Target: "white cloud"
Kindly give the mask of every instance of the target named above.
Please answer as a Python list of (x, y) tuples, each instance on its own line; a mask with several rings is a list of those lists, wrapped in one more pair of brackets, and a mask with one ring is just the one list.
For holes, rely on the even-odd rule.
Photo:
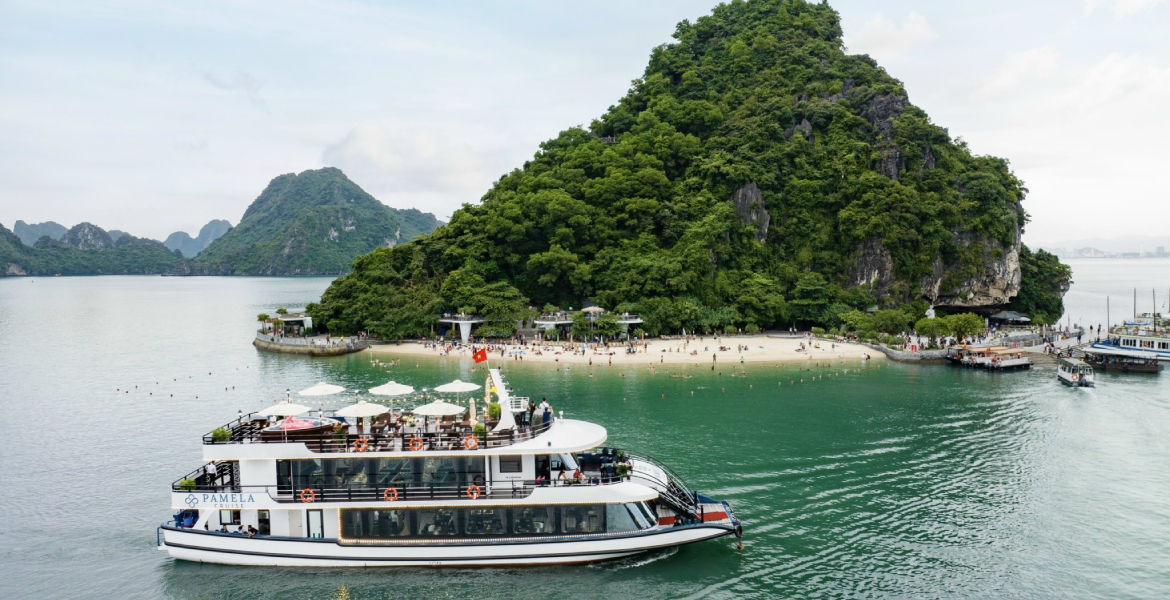
[(1009, 53), (1000, 66), (984, 83), (980, 90), (980, 95), (989, 96), (1009, 90), (1026, 78), (1048, 74), (1056, 67), (1058, 54), (1050, 45)]
[(473, 132), (430, 122), (426, 128), (388, 123), (366, 123), (353, 128), (343, 139), (323, 150), (322, 161), (327, 165), (339, 168), (358, 184), (385, 203), (401, 208), (411, 206), (443, 217), (466, 202), (476, 202), (495, 180), (510, 169), (508, 157), (500, 155), (499, 146), (484, 141), (503, 139), (489, 131)]
[[(1075, 85), (1063, 94), (1063, 101), (1068, 107), (1082, 114), (1096, 112), (1103, 109), (1118, 118), (1128, 114), (1130, 118), (1151, 119), (1163, 114), (1163, 109), (1170, 101), (1170, 68), (1150, 59), (1141, 56), (1112, 53), (1086, 70)], [(1138, 113), (1122, 109), (1139, 109)]]
[(851, 52), (869, 54), (879, 60), (903, 54), (915, 48), (929, 44), (940, 37), (924, 16), (911, 11), (900, 26), (883, 15), (877, 14), (867, 20), (857, 32), (846, 36), (846, 42)]
[(1085, 15), (1091, 14), (1101, 7), (1107, 5), (1111, 6), (1114, 17), (1119, 20), (1125, 17), (1130, 16), (1149, 9), (1166, 2), (1166, 0), (1085, 0)]

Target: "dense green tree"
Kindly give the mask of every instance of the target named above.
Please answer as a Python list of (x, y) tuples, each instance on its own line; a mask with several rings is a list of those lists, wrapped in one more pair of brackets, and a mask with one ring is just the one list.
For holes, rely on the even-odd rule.
[(937, 338), (944, 336), (950, 331), (950, 326), (945, 319), (930, 317), (918, 320), (915, 324), (915, 330), (918, 335), (928, 337), (933, 346)]
[(949, 333), (958, 338), (968, 338), (984, 330), (985, 326), (984, 319), (978, 315), (971, 313), (958, 313), (960, 314), (949, 315), (945, 319)]

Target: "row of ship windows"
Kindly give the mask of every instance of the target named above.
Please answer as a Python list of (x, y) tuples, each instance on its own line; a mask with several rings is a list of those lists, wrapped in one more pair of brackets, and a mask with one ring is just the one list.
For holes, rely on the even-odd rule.
[[(1122, 339), (1122, 345), (1132, 347), (1148, 348), (1153, 349), (1156, 343), (1152, 340)], [(1170, 349), (1170, 342), (1159, 342), (1157, 344), (1157, 349), (1165, 350)]]
[(648, 528), (657, 523), (652, 510), (643, 502), (629, 504), (565, 505), (556, 506), (427, 508), (390, 510), (380, 509), (341, 509), (341, 538), (355, 540), (388, 540), (410, 538), (426, 538), (437, 539), (463, 537), (522, 537), (630, 532)]

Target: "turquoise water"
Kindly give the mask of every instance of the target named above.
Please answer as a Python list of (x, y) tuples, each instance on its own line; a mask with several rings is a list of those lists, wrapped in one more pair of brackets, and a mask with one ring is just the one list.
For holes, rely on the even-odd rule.
[(559, 411), (607, 426), (611, 443), (649, 454), (670, 465), (696, 490), (731, 501), (745, 524), (745, 550), (725, 539), (593, 566), (510, 569), (309, 570), (229, 567), (176, 562), (155, 549), (155, 525), (169, 517), (168, 484), (200, 464), (200, 435), (267, 400), (323, 380), (361, 389), (393, 379), (420, 387), (484, 375), (456, 359), (406, 359), (399, 367), (376, 368), (365, 355), (320, 359), (259, 353), (249, 345), (255, 314), (281, 305), (296, 307), (319, 296), (328, 279), (104, 278), (0, 279), (0, 391), (6, 418), (0, 420), (0, 575), (7, 598), (333, 598), (344, 585), (352, 598), (900, 598), (904, 597), (1157, 598), (1170, 596), (1170, 376), (1101, 375), (1098, 388), (1078, 391), (1059, 386), (1049, 366), (1022, 373), (991, 374), (941, 366), (837, 364), (812, 373), (748, 364), (746, 379), (683, 366), (690, 380), (630, 368), (625, 379), (602, 366), (558, 371), (537, 365), (507, 364), (510, 381), (520, 393), (548, 397)]

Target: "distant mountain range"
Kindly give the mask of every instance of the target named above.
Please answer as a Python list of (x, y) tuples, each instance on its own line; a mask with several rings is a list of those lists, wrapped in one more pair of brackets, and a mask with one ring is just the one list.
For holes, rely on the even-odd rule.
[(228, 232), (232, 227), (229, 221), (223, 220), (213, 220), (203, 226), (195, 239), (185, 232), (176, 232), (171, 234), (163, 243), (168, 249), (177, 250), (185, 257), (190, 258), (194, 257), (205, 249), (213, 242)]
[(1101, 257), (1139, 254), (1142, 257), (1158, 255), (1158, 248), (1162, 249), (1161, 257), (1170, 255), (1170, 236), (1128, 236), (1111, 238), (1088, 238), (1057, 241), (1038, 245), (1044, 249), (1063, 258), (1094, 257)]
[[(195, 239), (185, 232), (173, 232), (162, 244), (170, 250), (179, 250), (184, 257), (193, 257), (231, 228), (230, 222), (223, 220), (213, 220), (203, 227)], [(25, 246), (33, 247), (42, 236), (48, 236), (51, 240), (62, 241), (70, 230), (61, 224), (51, 221), (34, 224), (29, 224), (21, 220), (17, 220), (12, 231)], [(110, 230), (106, 232), (112, 244), (128, 233), (118, 230)]]
[(184, 232), (175, 232), (164, 242), (140, 238), (115, 230), (107, 231), (90, 223), (81, 223), (69, 229), (55, 222), (30, 224), (18, 220), (11, 231), (0, 224), (0, 276), (41, 275), (148, 274), (199, 275), (319, 275), (344, 273), (355, 258), (380, 246), (392, 246), (430, 232), (443, 224), (433, 214), (411, 209), (394, 209), (376, 200), (334, 167), (277, 176), (248, 208), (238, 226), (233, 228), (227, 220), (213, 220), (203, 227), (194, 239)]

